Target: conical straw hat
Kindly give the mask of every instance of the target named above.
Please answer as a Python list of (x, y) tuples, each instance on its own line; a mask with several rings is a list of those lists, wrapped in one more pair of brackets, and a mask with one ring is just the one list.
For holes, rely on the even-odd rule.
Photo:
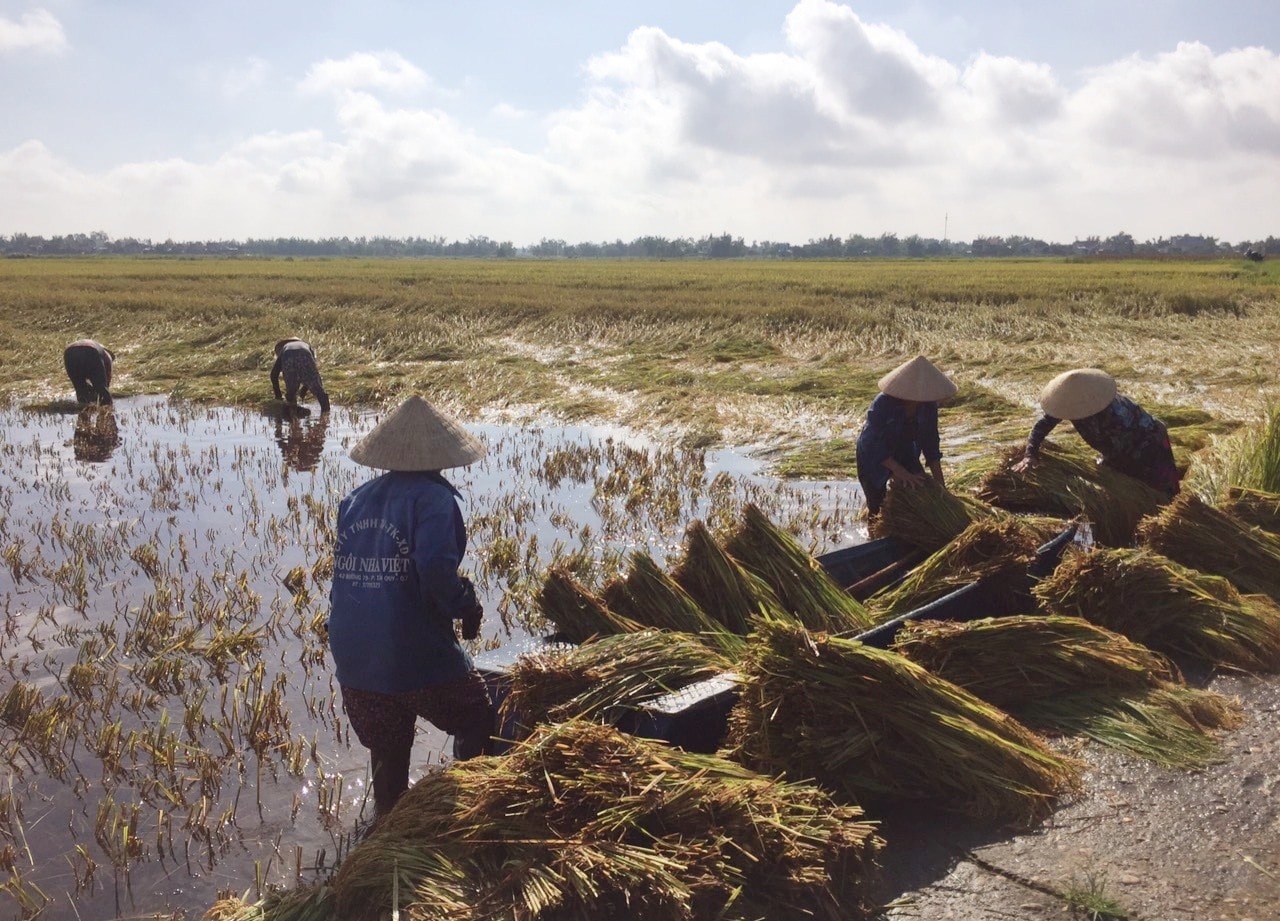
[(957, 386), (939, 370), (924, 356), (918, 356), (896, 368), (880, 379), (878, 388), (885, 394), (900, 399), (918, 402), (935, 402), (949, 398), (957, 393)]
[(1113, 377), (1104, 371), (1094, 368), (1073, 369), (1058, 375), (1045, 386), (1040, 395), (1039, 402), (1047, 415), (1066, 420), (1079, 420), (1098, 413), (1110, 404), (1117, 394), (1117, 386)]
[(351, 449), (349, 457), (356, 462), (369, 467), (397, 471), (429, 471), (469, 465), (485, 455), (487, 448), (457, 422), (437, 410), (423, 398), (415, 395), (409, 398), (387, 416)]

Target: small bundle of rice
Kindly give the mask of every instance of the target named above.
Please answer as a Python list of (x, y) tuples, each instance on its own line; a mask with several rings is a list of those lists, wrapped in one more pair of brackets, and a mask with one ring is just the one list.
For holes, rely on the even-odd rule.
[(872, 537), (892, 537), (904, 543), (932, 553), (956, 537), (975, 521), (997, 515), (997, 511), (989, 505), (969, 496), (952, 493), (931, 478), (913, 488), (891, 485), (878, 517), (873, 523)]
[(569, 643), (581, 643), (595, 636), (605, 636), (644, 630), (643, 626), (609, 610), (602, 600), (579, 583), (568, 569), (558, 566), (551, 566), (536, 599), (537, 604), (544, 617), (556, 625), (558, 637)]
[(899, 654), (841, 638), (812, 634), (792, 624), (766, 619), (759, 628), (740, 671), (741, 696), (730, 717), (728, 756), (760, 771), (798, 778), (811, 778), (851, 800), (890, 808), (896, 800), (928, 800), (945, 809), (986, 821), (1027, 826), (1050, 814), (1057, 796), (1079, 790), (1082, 764), (1051, 751), (1042, 740), (1006, 713), (948, 681), (935, 676)]
[(1280, 667), (1280, 606), (1266, 595), (1243, 595), (1226, 579), (1185, 567), (1150, 549), (1119, 548), (1068, 553), (1052, 575), (1036, 584), (1031, 590), (1045, 613), (1086, 619), (1164, 654), (1210, 664), (1252, 671), (1273, 671)]
[(687, 528), (684, 557), (672, 572), (674, 580), (704, 611), (727, 629), (739, 636), (752, 632), (755, 619), (762, 614), (780, 615), (782, 607), (774, 592), (764, 580), (747, 571), (722, 548), (702, 521), (697, 519)]
[(934, 621), (908, 624), (898, 634), (893, 648), (933, 673), (955, 683), (1039, 731), (1063, 735), (1085, 735), (1102, 744), (1170, 766), (1203, 767), (1217, 755), (1218, 747), (1213, 731), (1239, 725), (1240, 704), (1215, 693), (1184, 687), (1175, 668), (1161, 655), (1121, 635), (1073, 617), (1018, 616), (958, 623)]
[(1141, 481), (1096, 462), (1088, 445), (1071, 443), (1059, 444), (1047, 440), (1042, 443), (1038, 462), (1022, 473), (1012, 469), (1024, 457), (1024, 447), (1018, 446), (1008, 449), (996, 469), (986, 476), (979, 485), (977, 497), (1003, 509), (1069, 518), (1082, 514), (1091, 521), (1095, 540), (1109, 546), (1124, 546), (1131, 543), (1138, 523), (1144, 516), (1156, 513), (1165, 497)]
[(1273, 535), (1280, 536), (1280, 494), (1261, 490), (1238, 486), (1232, 486), (1227, 489), (1226, 496), (1217, 504), (1221, 510), (1237, 518), (1248, 525), (1259, 528)]
[(810, 629), (834, 633), (859, 632), (872, 625), (872, 618), (864, 607), (835, 583), (821, 566), (792, 536), (773, 524), (756, 505), (748, 504), (736, 529), (726, 542), (724, 550), (748, 571), (761, 579), (772, 589), (785, 612)]
[(352, 850), (328, 885), (331, 895), (316, 914), (295, 915), (293, 921), (357, 920), (387, 917), (396, 906), (412, 919), (444, 917), (545, 919), (637, 917), (662, 921), (701, 921), (769, 918), (866, 919), (873, 916), (874, 856), (883, 844), (857, 807), (838, 805), (812, 785), (781, 783), (714, 756), (690, 754), (597, 725), (572, 722), (542, 729), (507, 756), (456, 763), (417, 782), (371, 835)]
[(606, 607), (628, 620), (650, 628), (697, 634), (706, 642), (726, 651), (739, 651), (742, 646), (741, 638), (731, 632), (705, 612), (647, 552), (636, 551), (631, 554), (629, 570), (625, 578), (613, 580), (602, 589), (601, 597)]
[(999, 585), (998, 595), (1009, 597), (1008, 609), (993, 613), (1011, 613), (1018, 605), (1020, 596), (1028, 610), (1035, 604), (1026, 594), (1027, 574), (1042, 540), (1036, 531), (1012, 517), (1000, 519), (988, 518), (975, 521), (943, 548), (934, 553), (897, 585), (873, 595), (865, 604), (880, 621), (889, 620), (936, 600), (963, 586), (980, 579)]
[(1250, 526), (1231, 515), (1207, 504), (1189, 492), (1183, 492), (1158, 514), (1144, 519), (1137, 530), (1140, 542), (1182, 565), (1225, 577), (1242, 592), (1264, 594), (1280, 602), (1280, 539)]
[(732, 667), (730, 660), (709, 648), (701, 639), (685, 634), (650, 630), (604, 637), (577, 646), (561, 648), (519, 658), (508, 673), (510, 688), (500, 707), (499, 725), (515, 725), (518, 739), (525, 737), (537, 724), (564, 721), (577, 718), (612, 723), (625, 711), (698, 681), (724, 673)]

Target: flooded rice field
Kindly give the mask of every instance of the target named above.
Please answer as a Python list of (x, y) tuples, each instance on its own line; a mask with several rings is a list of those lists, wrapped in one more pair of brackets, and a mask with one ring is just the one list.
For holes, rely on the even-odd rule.
[[(293, 421), (271, 413), (145, 398), (119, 400), (113, 410), (78, 413), (73, 405), (0, 406), (0, 604), (0, 749), (9, 768), (0, 784), (0, 879), (6, 918), (198, 918), (221, 891), (256, 897), (269, 885), (291, 886), (327, 872), (348, 846), (366, 803), (367, 754), (348, 732), (323, 639), (337, 502), (374, 472), (350, 462), (346, 452), (376, 421), (374, 414), (343, 410)], [(550, 562), (565, 563), (592, 587), (626, 568), (628, 551), (644, 548), (660, 562), (680, 550), (688, 523), (701, 518), (714, 528), (735, 519), (744, 502), (754, 502), (815, 552), (865, 540), (856, 483), (785, 483), (763, 474), (760, 463), (742, 454), (666, 448), (628, 431), (549, 426), (471, 426), (491, 447), (487, 459), (452, 474), (472, 533), (467, 563), (485, 604), (486, 618), (475, 652), (519, 642), (544, 631), (532, 599)], [(414, 776), (446, 757), (445, 739), (420, 722)]]

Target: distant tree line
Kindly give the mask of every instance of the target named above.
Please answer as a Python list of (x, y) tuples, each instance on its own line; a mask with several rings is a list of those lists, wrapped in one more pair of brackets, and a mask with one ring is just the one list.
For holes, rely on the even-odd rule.
[(449, 241), (444, 238), (343, 237), (189, 241), (111, 238), (104, 232), (47, 237), (17, 233), (0, 239), (0, 253), (6, 257), (84, 255), (108, 255), (421, 258), (425, 257), (715, 259), (816, 259), (967, 257), (1032, 257), (1195, 258), (1249, 256), (1280, 253), (1280, 240), (1271, 235), (1264, 240), (1229, 243), (1210, 236), (1182, 235), (1137, 242), (1128, 232), (1058, 244), (1024, 236), (988, 236), (965, 242), (886, 233), (873, 237), (854, 234), (844, 238), (831, 236), (797, 244), (767, 241), (745, 242), (743, 238), (725, 234), (694, 238), (639, 237), (629, 241), (569, 243), (558, 239), (543, 239), (531, 246), (518, 247), (513, 243), (476, 235), (464, 241)]

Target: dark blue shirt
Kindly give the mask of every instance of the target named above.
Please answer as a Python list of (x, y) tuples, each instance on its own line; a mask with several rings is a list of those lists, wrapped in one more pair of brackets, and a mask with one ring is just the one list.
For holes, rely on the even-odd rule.
[(334, 554), (334, 575), (330, 596), (329, 643), (340, 685), (383, 693), (402, 692), (458, 680), (472, 669), (471, 660), (457, 639), (453, 623), (475, 599), (471, 584), (457, 573), (468, 541), (456, 490), (437, 472), (389, 472), (358, 487), (340, 503)]
[[(1072, 421), (1072, 425), (1084, 441), (1100, 454), (1107, 465), (1170, 494), (1177, 492), (1180, 475), (1176, 468), (1166, 426), (1157, 418), (1148, 413), (1132, 400), (1118, 394), (1107, 407), (1091, 416)], [(1037, 457), (1043, 441), (1062, 420), (1045, 414), (1032, 428), (1026, 450), (1028, 456)]]
[(890, 478), (890, 471), (883, 465), (891, 457), (913, 472), (923, 472), (920, 457), (930, 464), (940, 461), (941, 457), (937, 402), (919, 402), (913, 418), (908, 415), (906, 401), (881, 393), (876, 396), (868, 409), (866, 421), (857, 441), (857, 464), (859, 481), (874, 489), (883, 489)]

